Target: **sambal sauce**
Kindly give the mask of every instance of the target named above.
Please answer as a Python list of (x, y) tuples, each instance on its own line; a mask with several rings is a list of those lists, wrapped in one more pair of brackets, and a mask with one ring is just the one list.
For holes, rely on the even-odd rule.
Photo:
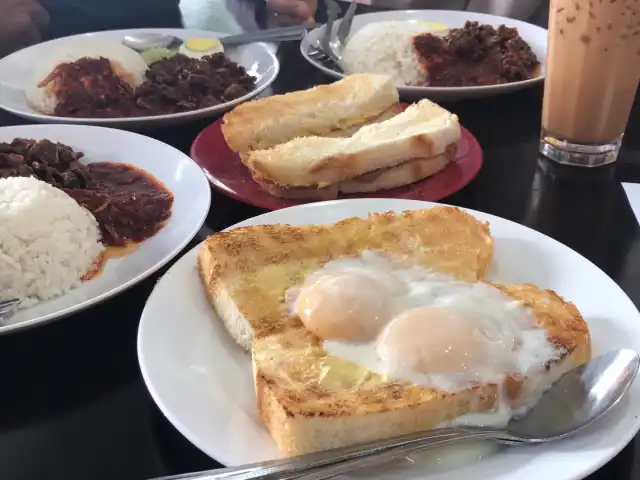
[(65, 189), (77, 202), (92, 212), (96, 218), (102, 231), (104, 245), (122, 246), (128, 243), (139, 243), (152, 236), (159, 230), (170, 216), (174, 199), (172, 193), (159, 181), (140, 169), (128, 164), (105, 162), (99, 162), (85, 165), (90, 178), (88, 188), (80, 189)]
[[(10, 143), (0, 142), (0, 178), (32, 176), (64, 191), (95, 216), (102, 234), (102, 243), (108, 247), (127, 247), (118, 249), (122, 252), (152, 236), (164, 225), (171, 215), (174, 198), (172, 194), (163, 184), (148, 173), (128, 164), (107, 162), (84, 164), (80, 162), (84, 155), (63, 144), (45, 140), (16, 139)], [(119, 253), (112, 250), (111, 256)]]
[(450, 30), (446, 36), (440, 36), (427, 33), (415, 36), (413, 40), (413, 47), (427, 72), (427, 84), (434, 87), (461, 87), (495, 85), (526, 80), (534, 77), (539, 70), (540, 63), (528, 44), (521, 38), (517, 30), (503, 25), (497, 28), (469, 21), (463, 27)]

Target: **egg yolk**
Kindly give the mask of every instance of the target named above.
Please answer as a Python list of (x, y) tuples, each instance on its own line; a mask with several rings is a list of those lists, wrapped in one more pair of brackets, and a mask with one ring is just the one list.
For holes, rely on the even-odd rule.
[(392, 302), (383, 286), (374, 279), (362, 274), (343, 272), (325, 275), (302, 287), (295, 304), (295, 311), (307, 329), (323, 339), (336, 339), (352, 341), (364, 341), (374, 339), (391, 316)]
[(216, 39), (206, 38), (192, 38), (185, 40), (184, 45), (187, 49), (197, 52), (205, 52), (217, 48), (220, 42)]
[(421, 22), (421, 23), (429, 28), (429, 31), (433, 32), (442, 31), (448, 30), (450, 28), (448, 26), (441, 23), (433, 22)]
[(488, 340), (470, 319), (446, 308), (420, 307), (403, 312), (392, 320), (380, 335), (377, 345), (378, 354), (393, 368), (409, 370), (414, 372), (430, 374), (462, 373), (487, 361)]

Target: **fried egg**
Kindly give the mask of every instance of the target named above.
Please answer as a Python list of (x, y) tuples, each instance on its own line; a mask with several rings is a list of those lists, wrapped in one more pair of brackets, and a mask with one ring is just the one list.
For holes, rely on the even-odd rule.
[(526, 376), (543, 371), (546, 363), (562, 356), (563, 352), (548, 341), (546, 331), (538, 325), (532, 311), (489, 284), (481, 282), (467, 282), (418, 266), (411, 266), (378, 252), (368, 251), (357, 257), (337, 259), (329, 262), (321, 269), (308, 276), (300, 287), (290, 289), (286, 294), (290, 313), (299, 317), (307, 329), (323, 339), (323, 347), (329, 355), (341, 358), (391, 379), (409, 381), (415, 384), (450, 391), (462, 389), (476, 383), (503, 382), (506, 373), (517, 373)]
[(184, 40), (183, 44), (179, 47), (178, 53), (182, 54), (189, 57), (198, 59), (210, 55), (217, 53), (223, 53), (224, 49), (221, 42), (219, 40), (212, 38), (191, 38)]

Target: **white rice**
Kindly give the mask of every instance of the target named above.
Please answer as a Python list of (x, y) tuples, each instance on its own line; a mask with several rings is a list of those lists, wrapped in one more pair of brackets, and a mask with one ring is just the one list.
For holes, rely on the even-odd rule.
[(89, 271), (103, 250), (98, 225), (95, 217), (63, 191), (34, 178), (14, 177), (0, 180), (0, 300), (15, 298), (21, 299), (20, 308), (31, 306), (42, 300), (62, 294), (79, 285), (83, 276)]
[(392, 77), (397, 85), (421, 85), (426, 84), (427, 71), (420, 65), (412, 44), (413, 37), (418, 34), (430, 31), (428, 24), (414, 21), (384, 21), (369, 24), (358, 30), (349, 38), (343, 52), (343, 66), (348, 73), (374, 73), (386, 75)]
[(86, 39), (81, 41), (76, 40), (53, 52), (49, 57), (44, 59), (35, 69), (25, 88), (25, 95), (30, 106), (39, 112), (48, 115), (53, 115), (57, 103), (56, 96), (51, 90), (54, 86), (52, 82), (45, 87), (39, 87), (40, 83), (59, 65), (63, 63), (71, 63), (83, 58), (108, 58), (114, 71), (118, 75), (134, 89), (145, 80), (145, 73), (148, 67), (140, 54), (133, 50), (118, 43), (93, 39)]

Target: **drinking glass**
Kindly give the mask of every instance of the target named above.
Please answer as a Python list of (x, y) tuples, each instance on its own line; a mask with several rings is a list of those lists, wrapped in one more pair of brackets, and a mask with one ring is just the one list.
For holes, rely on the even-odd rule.
[(540, 146), (540, 151), (544, 156), (561, 163), (589, 167), (609, 164), (616, 160), (640, 77), (640, 0), (551, 0), (550, 5), (547, 60)]

